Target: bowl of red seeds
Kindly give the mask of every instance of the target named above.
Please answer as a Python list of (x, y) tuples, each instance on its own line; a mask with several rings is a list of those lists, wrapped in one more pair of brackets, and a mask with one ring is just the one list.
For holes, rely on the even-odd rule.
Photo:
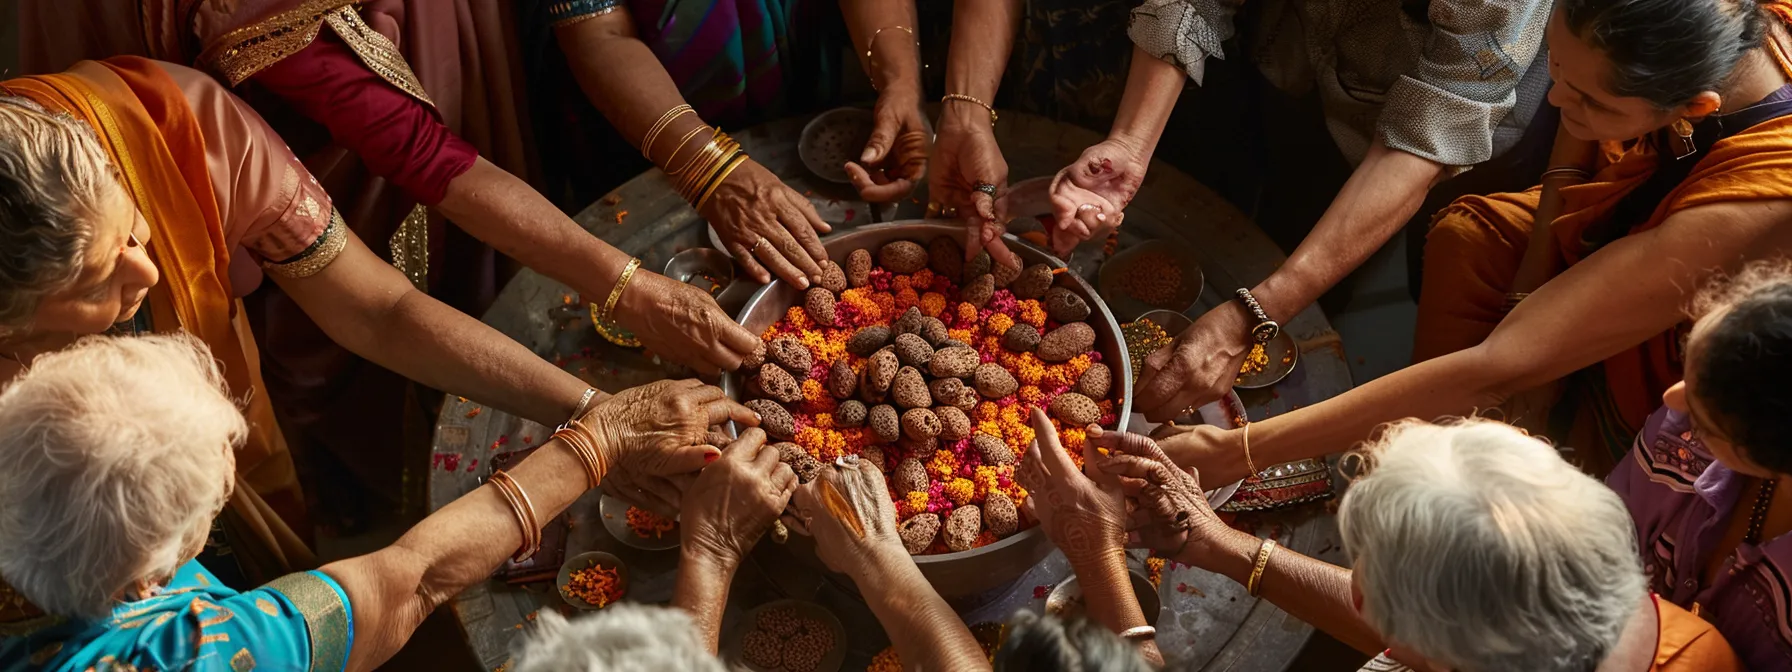
[[(1002, 269), (983, 255), (966, 260), (961, 225), (933, 222), (898, 222), (857, 228), (822, 240), (831, 257), (822, 282), (805, 291), (777, 280), (759, 290), (742, 309), (739, 322), (762, 338), (766, 347), (722, 381), (724, 390), (759, 413), (774, 446), (802, 479), (846, 455), (871, 460), (883, 468), (908, 551), (936, 590), (950, 598), (972, 598), (1009, 584), (1054, 548), (1023, 510), (1027, 494), (1013, 476), (1034, 437), (1027, 417), (1033, 407), (1045, 409), (1073, 459), (1080, 459), (1089, 424), (1124, 432), (1131, 411), (1127, 393), (1133, 373), (1119, 325), (1092, 286), (1043, 249), (1009, 235), (1006, 243), (1023, 260), (1021, 269)], [(812, 541), (798, 535), (787, 546), (801, 559), (813, 559)]]
[(834, 672), (842, 668), (847, 648), (846, 633), (838, 618), (818, 604), (784, 598), (749, 610), (728, 638), (723, 648), (724, 659), (756, 672)]
[(563, 564), (556, 581), (557, 593), (570, 605), (580, 609), (593, 610), (601, 609), (620, 600), (627, 592), (627, 569), (620, 559), (611, 554), (602, 552), (588, 552), (574, 556)]

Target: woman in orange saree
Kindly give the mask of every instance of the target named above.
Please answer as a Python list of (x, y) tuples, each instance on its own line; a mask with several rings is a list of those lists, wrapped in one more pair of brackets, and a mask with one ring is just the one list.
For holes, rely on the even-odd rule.
[[(267, 125), (213, 79), (183, 66), (121, 56), (104, 62), (80, 62), (67, 73), (20, 78), (0, 84), (0, 243), (0, 381), (18, 374), (37, 356), (102, 330), (188, 332), (203, 339), (223, 365), (233, 395), (245, 402), (252, 432), (237, 461), (241, 486), (222, 517), (225, 536), (247, 581), (258, 583), (316, 563), (305, 544), (310, 529), (291, 462), (261, 378), (259, 358), (239, 300), (270, 277), (343, 347), (422, 384), (472, 397), (547, 424), (556, 425), (591, 403), (598, 393), (510, 339), (415, 289), (404, 275), (379, 259), (350, 231), (329, 197)], [(92, 132), (105, 155), (82, 156), (70, 135)], [(0, 626), (26, 608), (13, 596), (0, 595)], [(624, 294), (644, 291), (624, 284)]]
[[(1792, 7), (1786, 0), (1735, 3), (1724, 0), (1559, 0), (1547, 36), (1554, 87), (1549, 100), (1562, 110), (1562, 128), (1585, 142), (1642, 137), (1580, 186), (1561, 187), (1561, 212), (1548, 236), (1530, 236), (1528, 225), (1539, 201), (1537, 191), (1461, 200), (1444, 215), (1428, 244), (1418, 363), (1326, 401), (1231, 432), (1196, 427), (1164, 441), (1167, 452), (1180, 463), (1199, 467), (1204, 477), (1222, 483), (1243, 476), (1248, 464), (1270, 464), (1332, 453), (1369, 437), (1377, 426), (1405, 417), (1434, 418), (1492, 408), (1595, 364), (1595, 382), (1606, 389), (1598, 416), (1639, 428), (1661, 392), (1680, 378), (1677, 331), (1693, 293), (1710, 274), (1735, 269), (1747, 261), (1792, 253), (1792, 69), (1784, 50)], [(1571, 441), (1589, 472), (1604, 473), (1596, 458), (1624, 448), (1634, 436), (1621, 429), (1574, 433)], [(1520, 272), (1519, 251), (1534, 242), (1550, 254)], [(1579, 177), (1578, 166), (1550, 171)], [(1515, 281), (1538, 283), (1529, 293)]]
[[(267, 119), (315, 175), (357, 233), (423, 290), (466, 313), (482, 314), (503, 278), (485, 241), (524, 264), (564, 283), (589, 300), (601, 302), (632, 259), (588, 234), (524, 181), (533, 171), (513, 85), (514, 35), (508, 4), (485, 0), (141, 0), (134, 11), (122, 11), (113, 0), (25, 0), (20, 12), (26, 72), (54, 72), (81, 58), (134, 54), (195, 66), (235, 89)], [(313, 488), (358, 481), (363, 487), (330, 492), (319, 501), (340, 507), (332, 521), (352, 526), (359, 520), (359, 496), (393, 497), (400, 489), (405, 453), (422, 454), (428, 432), (404, 430), (404, 418), (423, 420), (432, 391), (408, 387), (403, 378), (341, 349), (281, 288), (271, 287), (245, 298), (250, 319), (265, 352), (267, 382), (288, 438), (311, 471), (346, 472), (356, 479), (316, 478)], [(758, 343), (700, 291), (644, 270), (633, 281), (653, 289), (619, 303), (615, 320), (670, 359), (706, 371), (733, 368)]]

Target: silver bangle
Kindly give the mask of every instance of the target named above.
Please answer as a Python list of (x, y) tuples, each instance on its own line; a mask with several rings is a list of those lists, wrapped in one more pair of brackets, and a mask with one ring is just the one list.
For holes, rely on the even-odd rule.
[(1129, 628), (1118, 633), (1120, 638), (1130, 641), (1154, 640), (1156, 631), (1153, 626), (1146, 625)]
[(573, 422), (579, 420), (587, 410), (597, 392), (596, 388), (588, 388), (583, 394), (576, 409), (566, 422), (561, 424), (557, 429), (564, 429), (569, 426)]

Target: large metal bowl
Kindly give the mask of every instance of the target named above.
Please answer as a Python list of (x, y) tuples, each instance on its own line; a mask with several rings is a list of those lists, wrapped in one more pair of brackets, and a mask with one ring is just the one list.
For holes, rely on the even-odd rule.
[[(1047, 556), (1054, 547), (1037, 525), (989, 545), (961, 552), (916, 556), (915, 561), (935, 589), (947, 598), (970, 598), (1008, 585)], [(950, 236), (962, 243), (966, 229), (955, 224), (912, 220), (864, 226), (828, 237), (822, 241), (832, 259), (843, 265), (850, 251), (863, 248), (874, 252), (885, 243), (905, 239), (924, 245), (938, 236)], [(1093, 287), (1073, 273), (1064, 273), (1066, 287), (1083, 298), (1093, 309), (1087, 321), (1097, 334), (1096, 347), (1109, 367), (1119, 374), (1114, 390), (1129, 391), (1133, 375), (1118, 323)], [(783, 317), (789, 307), (802, 303), (802, 291), (776, 279), (751, 296), (739, 315), (738, 322), (757, 335)], [(1007, 244), (1026, 264), (1045, 263), (1055, 269), (1065, 267), (1064, 261), (1012, 235), (1006, 235)], [(744, 378), (732, 372), (724, 377), (722, 387), (735, 400), (744, 398)], [(1130, 418), (1130, 395), (1125, 395), (1116, 411), (1118, 431), (1126, 431)], [(790, 546), (800, 556), (813, 556), (812, 544), (802, 535), (792, 535)], [(738, 431), (731, 423), (729, 432)]]

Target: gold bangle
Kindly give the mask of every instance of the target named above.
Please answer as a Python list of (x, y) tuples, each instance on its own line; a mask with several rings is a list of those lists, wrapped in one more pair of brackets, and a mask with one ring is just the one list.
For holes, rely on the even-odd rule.
[(690, 139), (708, 128), (705, 124), (700, 124), (680, 139), (679, 143), (672, 152), (668, 155), (666, 164), (670, 165), (671, 163), (688, 143)]
[(688, 113), (694, 113), (694, 108), (688, 104), (681, 104), (665, 112), (656, 122), (645, 135), (641, 147), (642, 154), (651, 162), (650, 150), (659, 135), (674, 120)]
[(712, 135), (712, 139), (682, 166), (668, 175), (676, 178), (676, 189), (687, 201), (691, 200), (691, 192), (696, 189), (690, 184), (701, 176), (708, 176), (716, 163), (728, 155), (730, 145), (734, 144), (732, 139), (718, 129)]
[(599, 486), (607, 470), (607, 466), (596, 448), (587, 428), (581, 423), (576, 421), (555, 432), (552, 438), (564, 442), (579, 460), (588, 477), (588, 489), (594, 489)]
[(972, 103), (980, 106), (986, 109), (990, 116), (990, 122), (993, 128), (998, 119), (997, 112), (988, 104), (974, 97), (962, 94), (953, 93), (943, 96), (942, 103), (947, 101), (956, 100)]
[(620, 297), (632, 278), (633, 275), (642, 263), (640, 258), (633, 258), (624, 268), (606, 301), (601, 314), (601, 319), (605, 321), (613, 321), (613, 311)]
[(705, 187), (712, 182), (714, 177), (740, 150), (740, 145), (731, 138), (724, 138), (712, 155), (707, 156), (697, 169), (681, 177), (677, 192), (688, 202), (695, 203)]
[(695, 205), (695, 209), (700, 210), (711, 196), (717, 191), (719, 187), (736, 168), (747, 161), (749, 157), (743, 152), (739, 152), (719, 173), (715, 179), (705, 190)]
[(1258, 595), (1261, 587), (1261, 580), (1271, 556), (1278, 543), (1272, 539), (1265, 539), (1261, 544), (1256, 556), (1255, 564), (1246, 586), (1248, 594), (1254, 597)]
[(877, 29), (867, 42), (865, 53), (866, 63), (866, 73), (875, 91), (879, 90), (874, 76), (875, 66), (875, 60), (873, 54), (873, 48), (878, 37), (884, 31), (890, 29), (901, 30), (908, 33), (919, 52), (920, 44), (913, 30), (906, 26), (897, 25)]
[(1256, 477), (1259, 472), (1254, 466), (1250, 451), (1250, 429), (1251, 423), (1247, 420), (1242, 428), (1243, 436), (1243, 451), (1249, 472), (1248, 478)]
[(715, 148), (718, 142), (714, 132), (720, 129), (712, 129), (712, 136), (708, 143), (698, 149), (694, 154), (690, 156), (684, 164), (676, 168), (670, 166), (671, 161), (677, 156), (668, 157), (668, 166), (662, 170), (670, 177), (675, 177), (683, 174), (707, 152)]
[(1503, 313), (1509, 313), (1517, 307), (1523, 300), (1527, 299), (1530, 294), (1529, 292), (1510, 292), (1505, 295), (1505, 301), (1503, 305)]
[(1556, 177), (1567, 177), (1576, 178), (1583, 182), (1590, 180), (1591, 174), (1586, 170), (1574, 167), (1559, 167), (1549, 169), (1543, 172), (1540, 177), (1540, 182)]

